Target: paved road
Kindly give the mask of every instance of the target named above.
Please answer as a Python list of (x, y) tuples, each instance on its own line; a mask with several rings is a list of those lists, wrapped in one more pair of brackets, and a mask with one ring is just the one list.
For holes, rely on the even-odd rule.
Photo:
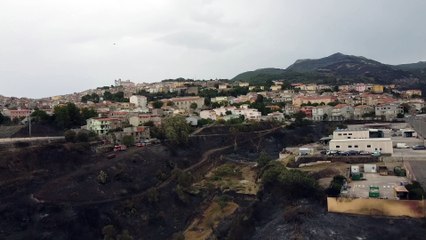
[(55, 137), (35, 137), (17, 138), (0, 138), (0, 143), (7, 143), (22, 142), (26, 142), (43, 141), (60, 140), (62, 140), (66, 138), (63, 136), (57, 136)]
[(411, 169), (413, 172), (417, 181), (422, 185), (422, 187), (426, 189), (426, 161), (407, 161), (408, 163), (411, 167)]

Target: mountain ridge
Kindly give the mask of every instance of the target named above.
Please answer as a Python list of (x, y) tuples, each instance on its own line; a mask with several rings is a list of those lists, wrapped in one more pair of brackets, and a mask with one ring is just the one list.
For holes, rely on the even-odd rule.
[(368, 82), (380, 84), (399, 84), (405, 87), (416, 87), (421, 86), (426, 89), (426, 62), (421, 61), (417, 63), (395, 65), (385, 64), (378, 61), (361, 56), (348, 55), (338, 52), (323, 58), (313, 59), (299, 59), (286, 68), (276, 68), (272, 71), (268, 68), (263, 68), (252, 71), (244, 72), (236, 76), (231, 80), (238, 81), (246, 81), (254, 83), (260, 83), (266, 80), (277, 80), (284, 79), (290, 82), (306, 82), (329, 83), (338, 84), (360, 82)]

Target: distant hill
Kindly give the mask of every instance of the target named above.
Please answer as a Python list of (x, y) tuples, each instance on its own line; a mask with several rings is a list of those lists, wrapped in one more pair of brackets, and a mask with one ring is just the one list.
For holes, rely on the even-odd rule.
[(362, 57), (353, 56), (349, 55), (345, 55), (341, 53), (336, 53), (325, 58), (317, 59), (306, 59), (298, 60), (293, 64), (288, 67), (287, 70), (291, 70), (299, 72), (308, 72), (317, 71), (323, 69), (329, 69), (330, 66), (345, 64), (348, 64), (348, 67), (352, 65), (371, 65), (376, 66), (382, 63)]
[(268, 80), (273, 80), (284, 79), (290, 82), (309, 82), (338, 84), (358, 82), (366, 82), (382, 84), (398, 84), (407, 87), (426, 87), (426, 68), (422, 68), (426, 63), (422, 62), (414, 64), (407, 64), (394, 66), (381, 63), (364, 57), (347, 55), (340, 53), (336, 53), (327, 57), (316, 59), (306, 59), (298, 60), (286, 69), (270, 68), (260, 69), (243, 73), (236, 76), (232, 80), (241, 80), (253, 83), (257, 83)]
[(410, 72), (416, 76), (421, 79), (426, 79), (426, 61), (420, 61), (420, 62), (408, 64), (395, 65), (394, 68)]
[(413, 70), (417, 70), (426, 69), (426, 61), (420, 61), (416, 63), (402, 64), (398, 65), (394, 65), (395, 68), (408, 71)]

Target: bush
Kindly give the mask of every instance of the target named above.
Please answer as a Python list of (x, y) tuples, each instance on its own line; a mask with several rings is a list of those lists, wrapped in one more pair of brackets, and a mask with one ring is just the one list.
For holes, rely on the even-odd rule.
[(340, 195), (342, 187), (346, 181), (346, 179), (345, 177), (341, 175), (336, 175), (338, 176), (334, 176), (329, 186), (326, 190), (326, 193), (328, 196), (337, 197)]
[(412, 200), (421, 200), (424, 198), (425, 192), (423, 188), (422, 187), (419, 182), (415, 181), (413, 181), (412, 184), (410, 184), (406, 185), (406, 187), (409, 192), (409, 199)]
[(159, 192), (155, 187), (151, 187), (147, 192), (147, 198), (148, 202), (153, 203), (155, 203), (159, 201)]
[(64, 132), (65, 140), (68, 142), (75, 142), (76, 140), (76, 133), (72, 130), (68, 130)]
[(188, 188), (192, 185), (193, 181), (193, 178), (191, 174), (187, 172), (185, 172), (179, 169), (174, 169), (172, 175), (173, 173), (176, 177), (178, 184), (184, 188)]
[(267, 165), (263, 171), (261, 176), (262, 182), (266, 188), (273, 188), (272, 194), (281, 194), (287, 197), (296, 199), (301, 198), (309, 198), (318, 196), (319, 192), (319, 187), (315, 179), (311, 177), (305, 173), (298, 170), (288, 170), (285, 166), (278, 162), (274, 162)]
[(89, 134), (83, 131), (79, 131), (76, 137), (76, 140), (79, 142), (88, 142), (89, 140)]
[(112, 225), (107, 225), (102, 228), (102, 233), (104, 236), (104, 240), (115, 240), (116, 230), (114, 226)]

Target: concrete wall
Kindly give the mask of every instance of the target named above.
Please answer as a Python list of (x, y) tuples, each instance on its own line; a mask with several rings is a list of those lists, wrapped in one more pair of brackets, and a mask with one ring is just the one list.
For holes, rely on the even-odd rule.
[(340, 198), (328, 197), (327, 202), (328, 212), (343, 213), (351, 214), (368, 215), (372, 216), (375, 215), (385, 216), (400, 217), (404, 217), (421, 218), (425, 217), (425, 205), (424, 201), (408, 200), (400, 200), (378, 199), (364, 199), (358, 198), (354, 199), (350, 198)]

